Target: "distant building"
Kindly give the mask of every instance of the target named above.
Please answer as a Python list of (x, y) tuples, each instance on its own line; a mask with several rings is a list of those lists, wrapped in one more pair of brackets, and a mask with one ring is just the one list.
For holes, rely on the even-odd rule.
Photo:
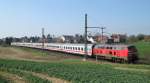
[(112, 39), (114, 43), (122, 43), (126, 42), (127, 36), (124, 34), (113, 34), (111, 35), (111, 39)]
[(64, 35), (60, 37), (59, 37), (57, 41), (57, 42), (64, 43), (74, 43), (74, 36), (70, 35)]
[(109, 38), (109, 37), (105, 35), (104, 34), (102, 38), (102, 35), (97, 35), (93, 37), (96, 42), (101, 43), (107, 43)]

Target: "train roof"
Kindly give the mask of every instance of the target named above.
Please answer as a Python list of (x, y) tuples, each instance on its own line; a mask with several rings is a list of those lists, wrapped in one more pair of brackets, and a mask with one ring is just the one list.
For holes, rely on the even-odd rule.
[(95, 45), (106, 46), (133, 46), (133, 44), (97, 44)]
[[(135, 46), (131, 44), (87, 44), (89, 46), (95, 45), (98, 46), (106, 46), (119, 47), (117, 46), (122, 47), (126, 47)], [(82, 46), (86, 45), (83, 43), (44, 43), (45, 45), (49, 44), (54, 45), (71, 45)], [(41, 44), (43, 43), (25, 43), (27, 44)], [(26, 42), (12, 42), (14, 43), (18, 43), (23, 44)]]
[[(60, 45), (71, 45), (80, 46), (84, 46), (85, 44), (73, 43), (44, 43), (47, 44)], [(87, 44), (88, 46), (92, 46), (94, 44)]]
[[(76, 43), (43, 43), (46, 45), (67, 45), (80, 46), (84, 46), (86, 44), (80, 43), (82, 44)], [(43, 44), (41, 43), (30, 43), (18, 42), (14, 42), (12, 43), (21, 44)], [(87, 44), (88, 46), (92, 46), (94, 44)]]

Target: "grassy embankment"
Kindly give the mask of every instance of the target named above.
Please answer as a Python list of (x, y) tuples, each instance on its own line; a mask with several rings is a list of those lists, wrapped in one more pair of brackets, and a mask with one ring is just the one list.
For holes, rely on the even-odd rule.
[(138, 42), (134, 44), (137, 48), (139, 53), (139, 62), (142, 63), (146, 64), (150, 64), (150, 42)]
[[(19, 75), (18, 74), (18, 73), (21, 74), (17, 71), (25, 71), (38, 73), (47, 74), (51, 77), (54, 77), (62, 79), (75, 83), (80, 83), (78, 82), (85, 83), (124, 83), (149, 83), (150, 81), (150, 66), (148, 65), (137, 65), (129, 64), (131, 65), (111, 64), (97, 64), (89, 62), (84, 62), (77, 60), (70, 61), (48, 62), (37, 62), (27, 61), (13, 60), (9, 60), (1, 59), (0, 62), (0, 70), (3, 71), (15, 74)], [(26, 78), (29, 80), (31, 79)]]
[[(21, 81), (28, 83), (37, 83), (54, 82), (50, 80), (46, 79), (49, 77), (49, 78), (62, 79), (61, 81), (55, 83), (62, 83), (64, 81), (76, 83), (125, 83), (150, 83), (150, 65), (138, 64), (123, 64), (104, 62), (92, 62), (86, 61), (88, 62), (84, 62), (79, 58), (73, 59), (72, 57), (68, 58), (69, 57), (60, 53), (57, 54), (55, 53), (44, 52), (44, 56), (40, 51), (35, 49), (21, 48), (22, 49), (15, 47), (0, 47), (0, 71), (6, 73), (7, 73), (18, 76), (22, 79)], [(4, 81), (13, 80), (12, 78), (7, 79), (7, 76), (4, 76), (0, 74), (0, 78)], [(43, 78), (39, 77), (39, 74), (41, 74), (45, 77), (46, 75), (47, 77), (47, 78)], [(142, 48), (137, 47), (139, 51)], [(143, 56), (141, 54), (140, 57), (142, 57)], [(36, 75), (34, 74), (38, 74), (38, 75)]]

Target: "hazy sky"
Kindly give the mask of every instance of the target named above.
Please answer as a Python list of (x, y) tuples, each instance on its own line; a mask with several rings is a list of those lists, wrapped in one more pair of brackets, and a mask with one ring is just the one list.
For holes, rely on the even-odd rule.
[[(78, 33), (83, 34), (84, 30), (84, 14), (87, 13), (88, 15), (88, 25), (91, 26), (104, 26), (108, 29), (104, 30), (110, 33), (118, 33), (135, 34), (139, 33), (150, 34), (150, 0), (0, 0), (0, 38), (4, 37), (9, 36), (19, 37), (27, 35), (27, 36), (40, 35), (41, 33), (41, 28), (44, 27), (46, 31), (45, 33), (56, 34), (54, 35), (73, 34)], [(89, 30), (95, 32), (100, 30), (95, 29), (93, 30)]]

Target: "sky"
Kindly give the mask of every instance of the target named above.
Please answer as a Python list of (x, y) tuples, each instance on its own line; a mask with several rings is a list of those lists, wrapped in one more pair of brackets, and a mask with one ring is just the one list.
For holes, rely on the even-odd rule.
[[(118, 33), (130, 35), (135, 34), (141, 33), (144, 34), (150, 34), (150, 0), (0, 0), (0, 38), (3, 38), (9, 36), (17, 37), (28, 36), (40, 36), (41, 34), (41, 28), (45, 28), (45, 34), (64, 35), (84, 34), (84, 18), (86, 12), (88, 15), (88, 26), (91, 27), (106, 27), (105, 32), (108, 33)], [(93, 34), (101, 31), (99, 30), (101, 29), (91, 29), (87, 30), (89, 31)]]

